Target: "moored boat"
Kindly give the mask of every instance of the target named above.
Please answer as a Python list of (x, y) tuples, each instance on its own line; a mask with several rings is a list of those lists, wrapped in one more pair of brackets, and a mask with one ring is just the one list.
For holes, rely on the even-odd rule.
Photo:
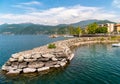
[(57, 38), (59, 36), (57, 35), (53, 34), (55, 35), (51, 35), (48, 37), (53, 38)]
[(116, 43), (118, 44), (112, 44), (113, 47), (120, 47), (120, 43)]
[(69, 35), (64, 35), (64, 37), (73, 37), (75, 36)]

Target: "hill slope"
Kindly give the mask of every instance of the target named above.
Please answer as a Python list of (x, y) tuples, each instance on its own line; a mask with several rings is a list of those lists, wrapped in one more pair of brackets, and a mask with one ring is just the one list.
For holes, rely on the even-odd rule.
[(98, 24), (113, 23), (116, 23), (108, 20), (83, 20), (85, 21), (81, 21), (77, 23), (71, 24), (71, 25), (75, 26), (79, 26), (84, 27), (89, 24), (96, 22)]
[(107, 20), (84, 20), (86, 21), (81, 21), (77, 23), (66, 25), (67, 24), (62, 24), (55, 26), (42, 25), (38, 24), (29, 23), (15, 24), (6, 24), (0, 25), (0, 34), (53, 34), (57, 33), (60, 34), (64, 34), (66, 31), (66, 27), (67, 29), (69, 25), (76, 26), (74, 27), (79, 26), (81, 26), (83, 28), (87, 25), (92, 23), (95, 22), (99, 24), (110, 23), (115, 23)]

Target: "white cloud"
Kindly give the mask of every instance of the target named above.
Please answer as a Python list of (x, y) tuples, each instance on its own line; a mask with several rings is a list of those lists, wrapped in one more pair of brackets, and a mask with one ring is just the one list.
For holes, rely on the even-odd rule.
[(24, 11), (30, 12), (29, 11), (31, 12), (32, 11), (37, 11), (37, 7), (36, 9), (35, 6), (39, 6), (44, 5), (40, 2), (36, 1), (33, 1), (29, 2), (21, 3), (14, 5), (12, 5), (12, 7), (22, 9)]
[(21, 3), (19, 4), (26, 5), (41, 5), (43, 3), (36, 1), (30, 1), (32, 2)]
[(115, 7), (120, 8), (120, 0), (113, 0), (112, 5)]
[(33, 7), (20, 5), (13, 5), (12, 7), (18, 8), (23, 10), (24, 11), (29, 11), (27, 12), (32, 11), (37, 11), (37, 9)]
[(102, 8), (94, 7), (88, 7), (77, 5), (78, 6), (68, 7), (63, 7), (53, 8), (46, 10), (37, 12), (33, 12), (24, 14), (0, 14), (1, 17), (0, 18), (1, 19), (6, 23), (21, 23), (30, 22), (38, 24), (51, 25), (64, 24), (68, 24), (78, 22), (83, 20), (92, 19), (98, 19), (102, 20), (106, 19), (114, 21), (118, 21), (118, 20), (117, 16), (118, 17), (115, 13), (106, 11)]

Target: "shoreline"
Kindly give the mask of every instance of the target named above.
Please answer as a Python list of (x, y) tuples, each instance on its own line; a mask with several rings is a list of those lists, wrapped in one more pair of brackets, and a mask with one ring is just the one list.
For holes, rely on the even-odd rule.
[(7, 75), (14, 74), (20, 74), (29, 73), (42, 72), (48, 70), (52, 68), (56, 68), (65, 67), (68, 63), (69, 62), (74, 58), (74, 54), (73, 51), (75, 47), (78, 47), (82, 45), (97, 43), (111, 43), (120, 42), (117, 40), (111, 40), (110, 37), (84, 37), (80, 38), (74, 38), (66, 40), (65, 40), (54, 42), (52, 43), (56, 45), (56, 48), (54, 49), (48, 49), (48, 45), (45, 45), (40, 47), (34, 48), (34, 49), (21, 52), (16, 53), (12, 55), (6, 63), (2, 66), (2, 70), (6, 72)]

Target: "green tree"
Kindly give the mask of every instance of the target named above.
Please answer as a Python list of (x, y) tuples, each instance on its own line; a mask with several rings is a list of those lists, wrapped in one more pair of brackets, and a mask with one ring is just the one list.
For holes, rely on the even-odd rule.
[(99, 27), (96, 29), (96, 33), (107, 33), (107, 27)]
[(79, 25), (75, 30), (75, 34), (79, 36), (82, 34), (82, 30)]
[(98, 24), (96, 23), (91, 23), (93, 24), (89, 24), (87, 27), (87, 33), (90, 34), (95, 34), (96, 32), (97, 27), (98, 29)]
[(68, 28), (69, 33), (70, 35), (74, 35), (75, 33), (74, 27), (70, 25)]

